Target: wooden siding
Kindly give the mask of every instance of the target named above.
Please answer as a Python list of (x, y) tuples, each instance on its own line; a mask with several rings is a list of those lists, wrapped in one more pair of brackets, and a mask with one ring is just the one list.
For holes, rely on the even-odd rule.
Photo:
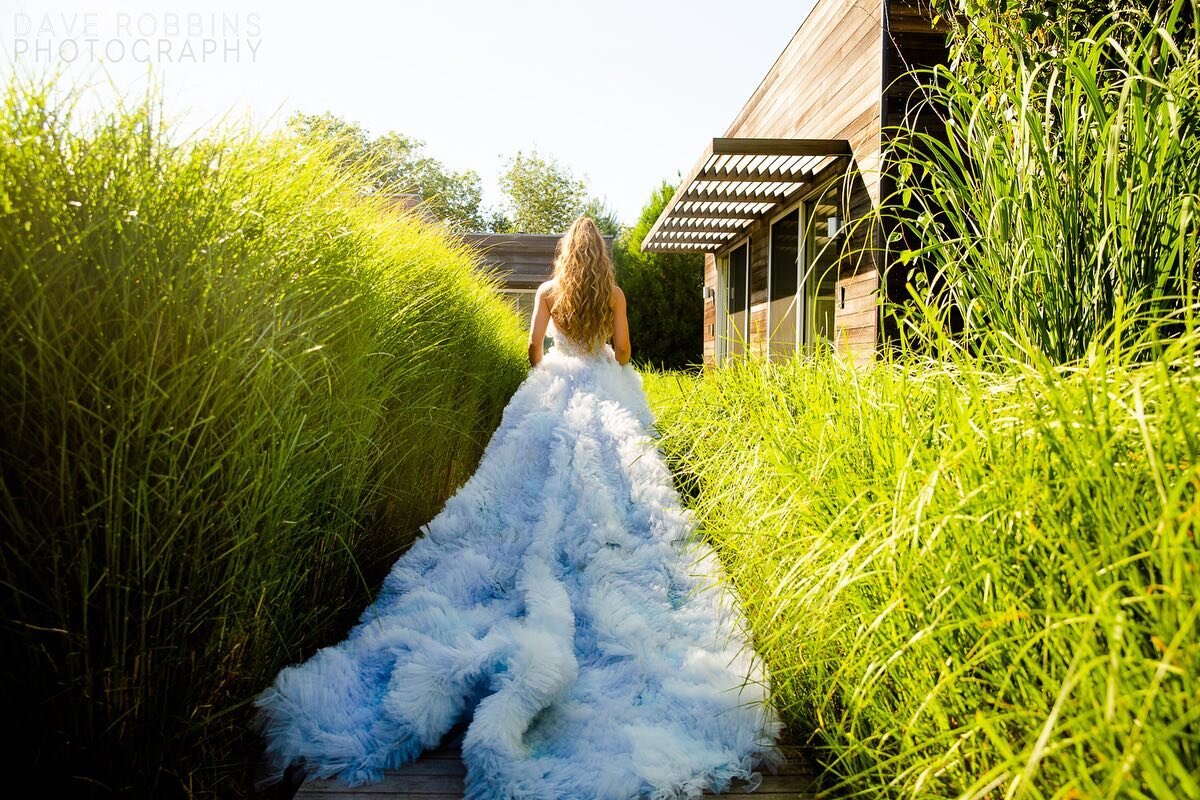
[[(876, 234), (854, 223), (879, 202), (881, 164), (881, 100), (883, 85), (883, 0), (819, 0), (727, 130), (726, 137), (844, 139), (850, 142), (852, 157), (848, 168), (845, 160), (831, 165), (813, 186), (842, 174), (847, 182), (842, 203), (844, 218), (851, 231), (843, 245), (844, 255), (838, 265), (838, 291), (873, 292), (879, 288), (878, 269), (870, 244)], [(759, 219), (748, 230), (752, 242), (750, 262), (751, 350), (761, 352), (765, 346), (765, 314), (768, 286), (769, 219)], [(871, 358), (878, 340), (878, 313), (858, 307), (866, 300), (856, 295), (852, 311), (835, 304), (835, 330), (839, 333), (840, 349), (847, 349), (860, 361)], [(706, 321), (704, 346), (707, 364), (716, 346)], [(716, 287), (716, 269), (706, 270), (706, 286)]]
[(879, 275), (876, 270), (871, 269), (839, 279), (837, 286), (837, 310), (835, 314), (835, 341), (840, 351), (844, 349), (854, 354), (856, 362), (863, 363), (870, 361), (875, 348), (878, 325), (878, 299)]
[(882, 89), (882, 0), (819, 0), (724, 135), (726, 137), (845, 139), (850, 142), (855, 162), (867, 178), (864, 182), (872, 199), (878, 201), (877, 173), (880, 153), (879, 102)]
[[(895, 334), (883, 307), (906, 301), (904, 270), (885, 261), (884, 247), (889, 231), (868, 229), (860, 221), (894, 191), (893, 165), (888, 158), (889, 128), (902, 125), (938, 132), (941, 120), (927, 110), (917, 113), (916, 81), (904, 74), (911, 68), (927, 68), (947, 61), (946, 26), (934, 27), (927, 0), (819, 0), (727, 130), (726, 137), (846, 139), (853, 153), (843, 207), (850, 230), (838, 268), (835, 328), (839, 349), (851, 352), (857, 361), (864, 361)], [(769, 220), (759, 219), (746, 230), (751, 239), (751, 314), (767, 298)], [(707, 310), (704, 337), (706, 364), (713, 361), (716, 312)], [(715, 259), (706, 257), (706, 286), (716, 287)], [(751, 341), (751, 350), (761, 349), (761, 343)]]
[(766, 355), (767, 339), (767, 307), (765, 303), (752, 306), (749, 322), (749, 335), (750, 351), (753, 355), (761, 357)]
[(878, 238), (876, 232), (867, 225), (864, 219), (871, 209), (873, 202), (860, 175), (851, 174), (851, 187), (846, 205), (848, 223), (852, 227), (843, 251), (835, 297), (835, 343), (839, 352), (846, 351), (853, 355), (856, 363), (865, 363), (875, 356), (879, 339), (879, 310), (877, 301), (880, 284), (880, 272), (875, 245)]
[[(491, 269), (500, 277), (506, 289), (533, 289), (551, 277), (555, 252), (560, 235), (518, 234), (463, 233), (460, 237), (479, 251), (485, 268)], [(611, 257), (613, 236), (604, 236)]]

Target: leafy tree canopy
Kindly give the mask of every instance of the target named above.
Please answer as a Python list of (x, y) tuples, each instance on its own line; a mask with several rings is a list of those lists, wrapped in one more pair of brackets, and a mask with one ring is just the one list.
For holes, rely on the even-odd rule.
[(481, 202), (481, 179), (475, 170), (453, 171), (424, 152), (425, 142), (393, 131), (374, 137), (360, 125), (327, 112), (320, 114), (295, 113), (288, 121), (289, 129), (301, 136), (330, 146), (335, 158), (348, 168), (365, 170), (369, 180), (364, 190), (397, 194), (412, 193), (421, 197), (429, 211), (453, 230), (560, 234), (583, 212), (594, 218), (603, 234), (617, 236), (622, 229), (616, 214), (602, 199), (588, 196), (586, 182), (553, 158), (521, 150), (507, 160), (499, 181), (506, 200), (504, 209), (485, 209)]
[(463, 231), (487, 230), (495, 216), (488, 217), (481, 209), (481, 180), (475, 170), (453, 171), (424, 152), (424, 142), (393, 131), (373, 137), (358, 124), (327, 112), (322, 114), (295, 114), (288, 121), (289, 128), (303, 137), (329, 143), (342, 164), (354, 168), (365, 167), (370, 178), (367, 190), (391, 193), (412, 193), (420, 196), (431, 213), (452, 229)]
[(593, 197), (585, 204), (583, 212), (594, 220), (602, 234), (617, 237), (622, 233), (622, 226), (614, 210), (609, 207), (604, 200)]
[(589, 197), (586, 182), (552, 157), (545, 157), (532, 150), (527, 153), (521, 150), (507, 160), (499, 182), (507, 200), (509, 217), (495, 217), (497, 226), (514, 232), (544, 234), (559, 234), (565, 231), (572, 221), (581, 214), (587, 214), (594, 219), (603, 234), (617, 236), (620, 232), (621, 226), (616, 214), (602, 199)]
[[(1109, 17), (1125, 22), (1124, 28), (1109, 32), (1127, 46), (1130, 39), (1145, 31), (1155, 13), (1167, 19), (1184, 42), (1188, 26), (1185, 19), (1165, 13), (1175, 4), (1174, 0), (1010, 0), (931, 0), (930, 6), (937, 19), (946, 21), (950, 29), (948, 40), (952, 67), (979, 93), (1000, 94), (1009, 89), (1016, 71), (1058, 56), (1067, 42), (1090, 35), (1097, 24)], [(1116, 76), (1102, 68), (1116, 65), (1098, 65), (1098, 77), (1111, 78)]]
[(587, 193), (585, 183), (552, 157), (543, 157), (535, 151), (519, 151), (507, 161), (505, 170), (500, 177), (500, 187), (507, 197), (513, 231), (522, 233), (555, 234), (562, 233), (583, 210)]
[(641, 250), (642, 243), (654, 223), (674, 194), (675, 186), (664, 181), (652, 193), (634, 227), (623, 232), (615, 242), (613, 254), (618, 283), (628, 295), (628, 313), (633, 358), (638, 364), (668, 369), (682, 369), (702, 362), (702, 349), (704, 258), (702, 254), (682, 253), (646, 253)]

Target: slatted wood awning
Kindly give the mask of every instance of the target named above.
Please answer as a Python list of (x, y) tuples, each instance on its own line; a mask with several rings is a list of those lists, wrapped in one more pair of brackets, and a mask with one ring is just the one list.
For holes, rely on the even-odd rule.
[(712, 252), (736, 238), (755, 220), (766, 216), (788, 201), (835, 159), (849, 157), (852, 151), (845, 139), (715, 138), (682, 183), (643, 241), (641, 250), (651, 252)]

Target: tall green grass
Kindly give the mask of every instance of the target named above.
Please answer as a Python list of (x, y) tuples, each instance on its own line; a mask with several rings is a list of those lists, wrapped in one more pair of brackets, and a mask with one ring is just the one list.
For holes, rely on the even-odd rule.
[[(1194, 0), (1172, 0), (1153, 15), (1130, 4), (1102, 18), (1085, 37), (1068, 34), (1032, 52), (1022, 30), (986, 25), (985, 53), (1006, 52), (1009, 57), (975, 68), (941, 68), (913, 73), (924, 101), (914, 104), (909, 119), (889, 136), (897, 189), (877, 210), (886, 228), (892, 231), (890, 258), (911, 271), (915, 303), (895, 308), (907, 336), (944, 345), (951, 328), (974, 347), (1034, 349), (1064, 363), (1082, 357), (1093, 340), (1109, 335), (1116, 320), (1140, 319), (1144, 329), (1171, 316), (1183, 327), (1196, 302), (1200, 277), (1200, 50)], [(923, 129), (920, 119), (942, 117), (946, 128)], [(970, 38), (973, 26), (959, 32)]]
[[(1200, 277), (1200, 67), (1193, 0), (1173, 0), (1153, 16), (1126, 8), (1079, 36), (1033, 53), (1016, 30), (1002, 59), (992, 39), (961, 51), (993, 57), (995, 69), (941, 69), (924, 74), (927, 101), (891, 140), (897, 192), (861, 224), (882, 223), (891, 234), (884, 258), (909, 269), (911, 302), (885, 308), (900, 321), (898, 346), (864, 369), (824, 352), (775, 363), (740, 358), (697, 378), (663, 373), (647, 378), (663, 447), (742, 598), (759, 648), (773, 672), (775, 699), (795, 734), (810, 738), (823, 764), (828, 794), (853, 798), (1200, 798), (1200, 359), (1197, 281)], [(922, 128), (930, 109), (945, 116), (945, 132)]]
[(417, 528), (470, 473), (511, 392), (525, 375), (521, 330), (470, 252), (437, 229), (357, 192), (355, 177), (332, 167), (328, 153), (291, 138), (233, 130), (173, 143), (152, 100), (93, 118), (74, 118), (71, 96), (55, 85), (12, 82), (0, 110), (0, 468), (1, 670), (22, 773), (72, 791), (157, 796), (241, 794), (249, 786), (257, 741), (247, 732), (248, 701), (282, 667), (339, 638)]
[(832, 357), (799, 358), (783, 363), (739, 362), (696, 378), (661, 373), (646, 379), (665, 450), (743, 600), (760, 651), (774, 674), (774, 696), (794, 734), (816, 746), (831, 796), (917, 798), (1200, 798), (1200, 371), (1194, 330), (1172, 341), (1161, 358), (1144, 364), (1129, 350), (1095, 345), (1074, 367), (1055, 366), (1042, 355), (1003, 364), (885, 361), (861, 370)]

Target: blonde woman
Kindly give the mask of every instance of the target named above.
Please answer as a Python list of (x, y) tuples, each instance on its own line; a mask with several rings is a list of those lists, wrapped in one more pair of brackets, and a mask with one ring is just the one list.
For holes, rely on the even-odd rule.
[(553, 317), (556, 346), (586, 352), (602, 344), (611, 336), (613, 355), (620, 365), (628, 364), (631, 353), (624, 292), (615, 283), (613, 267), (606, 245), (594, 221), (581, 215), (559, 242), (552, 279), (540, 285), (536, 292), (529, 344), (529, 361), (535, 368), (543, 358), (543, 342)]
[[(561, 238), (552, 279), (539, 288), (530, 331), (530, 373), (510, 400), (476, 470), (393, 566), (378, 595), (345, 640), (283, 670), (256, 699), (256, 726), (265, 739), (265, 785), (285, 777), (336, 778), (347, 787), (377, 781), (460, 729), (467, 800), (615, 800), (680, 798), (729, 789), (733, 778), (754, 781), (758, 764), (778, 765), (781, 725), (769, 701), (769, 679), (749, 643), (737, 596), (725, 586), (714, 551), (697, 537), (656, 446), (640, 375), (631, 367), (624, 295), (616, 285), (606, 246), (593, 220), (581, 216)], [(543, 354), (542, 337), (553, 327), (554, 346)]]

